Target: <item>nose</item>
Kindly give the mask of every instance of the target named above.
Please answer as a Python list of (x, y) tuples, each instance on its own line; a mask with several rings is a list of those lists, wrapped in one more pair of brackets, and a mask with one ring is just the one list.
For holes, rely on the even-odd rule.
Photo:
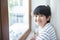
[(35, 18), (38, 20), (38, 17)]

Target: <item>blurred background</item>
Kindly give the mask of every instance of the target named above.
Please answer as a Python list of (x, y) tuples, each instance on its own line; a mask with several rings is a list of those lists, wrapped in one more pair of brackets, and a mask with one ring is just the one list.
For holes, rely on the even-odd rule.
[[(30, 14), (34, 14), (32, 13), (35, 8), (40, 5), (49, 5), (51, 8), (51, 12), (52, 14), (50, 23), (51, 22), (54, 26), (56, 31), (57, 39), (58, 40), (60, 40), (60, 0), (1, 0), (0, 6), (1, 4), (0, 9), (1, 9), (0, 12), (1, 12), (0, 15), (0, 39), (7, 40), (17, 40), (22, 37), (22, 39), (20, 40), (27, 39), (25, 40), (30, 40), (30, 39), (32, 36), (34, 32), (37, 27), (37, 26), (34, 22), (33, 16)], [(26, 38), (25, 39), (25, 37), (26, 37)]]

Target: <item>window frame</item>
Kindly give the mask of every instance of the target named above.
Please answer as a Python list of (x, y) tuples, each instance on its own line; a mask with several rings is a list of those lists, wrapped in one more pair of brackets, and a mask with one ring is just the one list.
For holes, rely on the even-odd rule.
[[(9, 27), (8, 14), (8, 0), (1, 0), (1, 20), (2, 32), (2, 40), (9, 40)], [(29, 34), (31, 30), (31, 0), (29, 0), (29, 28), (26, 32), (21, 38), (21, 39), (18, 40), (25, 40)]]

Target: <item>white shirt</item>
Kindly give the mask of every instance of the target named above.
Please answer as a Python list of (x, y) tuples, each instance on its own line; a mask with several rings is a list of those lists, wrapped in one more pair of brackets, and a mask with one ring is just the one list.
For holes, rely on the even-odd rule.
[(40, 27), (37, 29), (38, 33), (38, 37), (37, 35), (36, 40), (57, 40), (56, 37), (56, 35), (54, 27), (49, 23), (48, 23), (43, 27), (45, 28), (40, 28)]

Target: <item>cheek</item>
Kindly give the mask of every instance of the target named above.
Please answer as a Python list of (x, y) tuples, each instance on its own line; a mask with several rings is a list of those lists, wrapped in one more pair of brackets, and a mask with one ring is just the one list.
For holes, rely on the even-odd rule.
[(39, 22), (43, 22), (44, 18), (42, 17), (39, 19), (38, 20)]
[(44, 23), (46, 22), (46, 18), (43, 18), (43, 17), (39, 19), (39, 22)]
[(44, 23), (48, 22), (47, 21), (46, 18), (43, 18), (42, 21)]

